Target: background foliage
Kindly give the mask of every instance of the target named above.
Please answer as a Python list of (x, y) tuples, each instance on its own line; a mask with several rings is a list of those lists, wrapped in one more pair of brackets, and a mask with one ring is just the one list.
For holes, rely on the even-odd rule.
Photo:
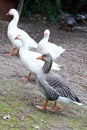
[(55, 23), (55, 22), (58, 17), (58, 15), (61, 9), (62, 10), (65, 12), (71, 13), (74, 14), (79, 12), (83, 5), (87, 3), (87, 0), (25, 0), (23, 8), (23, 13), (29, 16), (33, 14), (41, 14), (42, 16), (46, 16), (50, 22)]

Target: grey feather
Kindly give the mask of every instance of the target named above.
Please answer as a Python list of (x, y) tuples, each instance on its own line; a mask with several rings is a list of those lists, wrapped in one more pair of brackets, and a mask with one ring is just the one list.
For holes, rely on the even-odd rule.
[(48, 100), (53, 100), (53, 101), (58, 99), (60, 97), (66, 98), (74, 102), (81, 103), (81, 102), (75, 94), (63, 80), (58, 75), (54, 74), (50, 74), (49, 71), (51, 68), (52, 63), (52, 59), (50, 55), (49, 54), (47, 55), (43, 55), (43, 59), (45, 62), (44, 66), (43, 67), (43, 73), (42, 73), (38, 75), (37, 76), (37, 82), (39, 83), (40, 89), (40, 90)]
[(58, 92), (56, 92), (56, 90), (52, 87), (51, 87), (47, 81), (46, 82), (45, 77), (41, 76), (42, 77), (37, 78), (37, 82), (39, 83), (40, 90), (43, 94), (48, 100), (57, 100), (59, 96)]

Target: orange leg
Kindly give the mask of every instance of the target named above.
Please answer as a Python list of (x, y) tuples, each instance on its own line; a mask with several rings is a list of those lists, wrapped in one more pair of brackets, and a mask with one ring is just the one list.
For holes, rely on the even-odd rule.
[(38, 108), (40, 110), (46, 110), (46, 107), (48, 103), (48, 100), (46, 100), (46, 101), (43, 106), (44, 107), (38, 106), (35, 107)]
[(55, 102), (53, 106), (53, 108), (47, 108), (47, 110), (54, 112), (55, 112), (55, 111), (57, 108), (57, 103)]
[(29, 75), (27, 77), (23, 78), (22, 79), (26, 81), (29, 81), (30, 79), (31, 73), (29, 73)]
[(5, 54), (8, 56), (13, 56), (16, 49), (15, 47), (11, 50), (10, 54)]

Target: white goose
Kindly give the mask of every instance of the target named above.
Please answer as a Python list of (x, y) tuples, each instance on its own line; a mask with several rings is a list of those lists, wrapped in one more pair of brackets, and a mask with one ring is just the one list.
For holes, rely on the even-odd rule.
[[(26, 79), (27, 80), (31, 79), (30, 78), (31, 73), (34, 73), (35, 75), (39, 73), (40, 73), (41, 70), (44, 64), (44, 61), (37, 60), (36, 58), (41, 55), (40, 53), (29, 50), (30, 49), (33, 47), (31, 45), (29, 49), (28, 50), (26, 38), (20, 35), (17, 36), (15, 38), (15, 41), (18, 41), (16, 39), (20, 39), (18, 40), (22, 41), (22, 45), (20, 49), (19, 50), (19, 55), (22, 62), (29, 70), (30, 73), (29, 74)], [(53, 61), (52, 68), (54, 70), (59, 70), (59, 69), (54, 63)]]
[(54, 60), (60, 56), (60, 55), (66, 50), (61, 47), (63, 46), (58, 46), (55, 44), (48, 41), (49, 40), (50, 32), (47, 28), (44, 32), (44, 37), (38, 44), (37, 48), (38, 52), (42, 53), (40, 54), (45, 54), (49, 53), (51, 56), (53, 60)]
[(10, 9), (8, 13), (5, 14), (8, 15), (12, 15), (13, 17), (13, 18), (9, 24), (8, 26), (7, 35), (11, 42), (13, 46), (13, 48), (11, 52), (10, 53), (11, 56), (14, 55), (14, 51), (17, 49), (19, 50), (19, 49), (22, 45), (21, 41), (19, 40), (14, 40), (14, 38), (18, 35), (25, 36), (27, 41), (27, 46), (29, 46), (29, 44), (32, 44), (33, 47), (37, 48), (37, 43), (23, 30), (17, 27), (17, 26), (19, 19), (19, 15), (17, 10), (15, 9)]

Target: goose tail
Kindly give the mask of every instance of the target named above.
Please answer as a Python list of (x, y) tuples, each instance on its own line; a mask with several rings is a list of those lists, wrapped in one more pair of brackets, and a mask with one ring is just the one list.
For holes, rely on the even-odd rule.
[(52, 68), (50, 69), (54, 70), (58, 70), (57, 71), (61, 70), (60, 67), (62, 67), (58, 64), (54, 62), (53, 61)]
[(80, 106), (84, 104), (80, 102), (76, 102), (76, 100), (74, 103)]
[(76, 97), (76, 101), (74, 101), (74, 103), (81, 106), (82, 105), (84, 104)]

